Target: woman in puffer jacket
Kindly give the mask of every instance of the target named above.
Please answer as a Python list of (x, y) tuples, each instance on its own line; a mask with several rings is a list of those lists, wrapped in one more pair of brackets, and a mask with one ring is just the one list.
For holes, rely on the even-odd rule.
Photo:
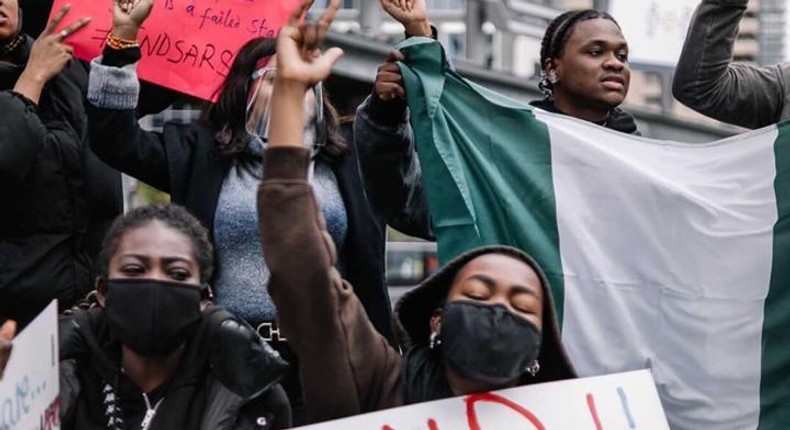
[(221, 307), (211, 304), (207, 281), (214, 267), (212, 249), (206, 229), (181, 206), (168, 205), (138, 208), (117, 219), (106, 236), (99, 259), (101, 276), (96, 283), (97, 307), (74, 311), (60, 320), (60, 362), (61, 420), (63, 430), (143, 429), (148, 430), (196, 429), (229, 430), (278, 429), (290, 427), (291, 415), (287, 397), (278, 382), (285, 374), (287, 364), (250, 326)]
[(68, 45), (69, 37), (87, 23), (88, 19), (77, 20), (55, 32), (68, 10), (63, 8), (36, 41), (21, 33), (22, 13), (17, 0), (1, 0), (0, 5), (0, 146), (0, 199), (5, 207), (0, 213), (0, 323), (13, 318), (23, 327), (53, 299), (58, 299), (61, 309), (68, 308), (92, 288), (91, 266), (103, 234), (109, 224), (122, 210), (120, 175), (99, 161), (88, 149), (87, 119), (84, 104), (84, 91), (87, 87), (88, 73), (83, 65), (72, 59), (73, 48)]

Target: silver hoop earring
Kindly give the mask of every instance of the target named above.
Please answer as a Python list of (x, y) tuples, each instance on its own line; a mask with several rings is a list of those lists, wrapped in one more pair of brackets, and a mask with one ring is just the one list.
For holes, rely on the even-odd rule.
[(556, 84), (559, 80), (559, 78), (556, 71), (550, 71), (548, 75), (548, 79), (551, 84)]
[(533, 377), (537, 376), (536, 375), (540, 370), (540, 366), (539, 361), (536, 359), (528, 365), (526, 369), (526, 372), (530, 374)]
[(438, 332), (432, 332), (429, 339), (429, 349), (433, 349), (432, 350), (441, 345), (441, 340), (439, 336)]

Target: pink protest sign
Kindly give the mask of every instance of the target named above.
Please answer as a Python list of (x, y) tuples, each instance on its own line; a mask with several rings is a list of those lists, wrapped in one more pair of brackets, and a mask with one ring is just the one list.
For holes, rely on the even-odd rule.
[[(237, 51), (246, 41), (256, 37), (274, 37), (300, 2), (299, 0), (157, 0), (151, 15), (143, 25), (138, 39), (141, 46), (143, 56), (138, 69), (140, 78), (175, 90), (209, 100), (228, 72)], [(75, 55), (81, 59), (89, 60), (101, 54), (106, 38), (112, 27), (112, 0), (55, 0), (51, 16), (66, 4), (71, 4), (71, 9), (60, 26), (64, 26), (84, 16), (94, 19), (88, 26), (68, 38), (68, 43), (75, 47)]]

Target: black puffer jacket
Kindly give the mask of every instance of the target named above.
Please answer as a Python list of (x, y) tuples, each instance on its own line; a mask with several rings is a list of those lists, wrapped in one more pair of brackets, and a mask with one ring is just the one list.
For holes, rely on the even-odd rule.
[(75, 300), (91, 289), (91, 259), (98, 251), (101, 238), (109, 222), (122, 211), (120, 175), (100, 161), (88, 150), (86, 113), (83, 102), (87, 83), (87, 71), (81, 63), (74, 62), (45, 86), (38, 106), (11, 90), (24, 69), (33, 40), (28, 38), (14, 53), (11, 62), (0, 62), (0, 193), (4, 208), (0, 213), (0, 321), (11, 317), (24, 326), (53, 298), (59, 299), (61, 308), (70, 307)]
[[(166, 385), (155, 390), (162, 400), (149, 430), (193, 429), (222, 430), (283, 429), (291, 426), (290, 407), (284, 391), (277, 382), (284, 375), (287, 365), (248, 325), (220, 307), (211, 305), (204, 311), (200, 326), (187, 344), (175, 375)], [(120, 415), (130, 428), (141, 421), (145, 408), (142, 394), (120, 370), (120, 343), (109, 330), (103, 309), (80, 310), (60, 320), (60, 376), (62, 429), (106, 430), (108, 421), (107, 384), (118, 398), (112, 400), (121, 410)]]

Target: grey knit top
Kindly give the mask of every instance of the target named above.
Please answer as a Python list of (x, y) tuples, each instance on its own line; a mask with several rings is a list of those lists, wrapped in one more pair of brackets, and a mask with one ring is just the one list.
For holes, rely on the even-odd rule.
[[(275, 307), (267, 291), (267, 287), (270, 274), (263, 257), (258, 226), (258, 216), (256, 206), (256, 192), (262, 173), (262, 141), (255, 136), (248, 145), (249, 157), (244, 157), (235, 163), (224, 180), (215, 214), (214, 234), (217, 269), (213, 285), (217, 303), (253, 324), (274, 320), (276, 315)], [(342, 249), (347, 230), (347, 217), (344, 204), (334, 173), (327, 164), (318, 159), (314, 164), (314, 173), (311, 181), (330, 233), (338, 249)], [(299, 258), (298, 251), (294, 250), (294, 258)]]
[[(267, 290), (269, 275), (263, 256), (258, 228), (256, 194), (262, 171), (263, 141), (254, 135), (249, 142), (246, 154), (238, 158), (224, 179), (215, 213), (214, 230), (214, 240), (217, 270), (214, 279), (213, 288), (217, 303), (254, 325), (275, 319), (275, 308)], [(118, 67), (103, 65), (100, 57), (92, 61), (87, 99), (95, 106), (108, 109), (134, 109), (137, 105), (140, 88), (136, 72), (136, 63)], [(311, 180), (329, 231), (338, 249), (342, 249), (347, 234), (348, 222), (344, 204), (335, 175), (331, 168), (317, 158), (313, 165)], [(313, 127), (305, 127), (304, 141), (312, 146), (316, 139)], [(298, 250), (294, 250), (294, 258), (299, 258)]]

